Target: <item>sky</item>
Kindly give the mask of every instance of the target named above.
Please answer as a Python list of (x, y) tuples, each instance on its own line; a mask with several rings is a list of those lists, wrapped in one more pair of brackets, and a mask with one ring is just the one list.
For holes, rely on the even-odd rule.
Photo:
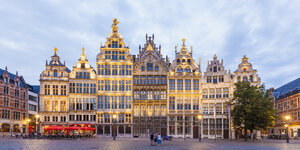
[(45, 68), (45, 63), (54, 53), (53, 48), (58, 47), (58, 54), (70, 69), (75, 65), (81, 53), (83, 46), (91, 65), (95, 67), (96, 61), (96, 56), (99, 52), (99, 46), (106, 41), (107, 34), (111, 32), (112, 19), (117, 18), (119, 22), (119, 32), (124, 38), (125, 43), (129, 45), (132, 54), (138, 54), (138, 46), (145, 44), (145, 35), (155, 35), (155, 43), (162, 46), (162, 55), (169, 55), (171, 62), (174, 58), (176, 44), (180, 48), (182, 43), (181, 39), (185, 38), (187, 47), (193, 46), (193, 57), (198, 63), (201, 56), (201, 69), (203, 73), (206, 69), (207, 61), (212, 59), (215, 53), (219, 59), (223, 59), (225, 68), (233, 73), (237, 68), (243, 56), (249, 57), (249, 61), (258, 72), (262, 82), (267, 88), (280, 86), (300, 77), (300, 1), (294, 0), (219, 0), (210, 1), (198, 0), (150, 0), (146, 1), (140, 0), (98, 0), (94, 1), (60, 0), (27, 1), (19, 0), (0, 0), (0, 68), (8, 67), (8, 71), (13, 73), (17, 72), (24, 77), (26, 82), (34, 85), (39, 83), (39, 76)]

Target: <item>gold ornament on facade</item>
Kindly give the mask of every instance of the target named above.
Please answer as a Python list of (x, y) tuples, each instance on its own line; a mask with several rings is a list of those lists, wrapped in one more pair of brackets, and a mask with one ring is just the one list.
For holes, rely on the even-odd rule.
[(56, 55), (58, 50), (56, 47), (55, 48), (54, 46), (54, 51)]
[(112, 31), (116, 32), (118, 29), (117, 24), (121, 23), (119, 21), (118, 22), (116, 18), (113, 19), (113, 24), (111, 25), (112, 29)]

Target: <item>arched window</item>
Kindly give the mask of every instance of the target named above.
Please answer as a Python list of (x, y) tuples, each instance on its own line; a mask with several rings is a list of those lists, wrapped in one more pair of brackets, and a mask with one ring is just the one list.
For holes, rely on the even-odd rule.
[(180, 62), (180, 59), (177, 59), (177, 62)]
[(247, 82), (248, 80), (248, 79), (245, 75), (243, 78), (243, 82)]
[(251, 74), (249, 81), (250, 79), (250, 82), (253, 82), (253, 76)]
[(57, 77), (58, 75), (58, 74), (57, 70), (54, 70), (54, 77)]
[(61, 72), (61, 77), (63, 77), (63, 72)]
[(182, 62), (186, 62), (186, 60), (184, 59), (182, 59)]

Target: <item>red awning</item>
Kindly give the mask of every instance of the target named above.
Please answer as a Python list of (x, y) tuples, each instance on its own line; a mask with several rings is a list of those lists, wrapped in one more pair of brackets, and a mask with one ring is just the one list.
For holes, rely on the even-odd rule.
[(63, 127), (59, 126), (51, 126), (44, 129), (45, 130), (63, 130)]
[(90, 130), (95, 131), (96, 129), (95, 128), (87, 127), (81, 127), (80, 130)]
[(71, 127), (67, 127), (63, 129), (65, 130), (81, 130), (81, 128), (80, 127), (72, 126)]

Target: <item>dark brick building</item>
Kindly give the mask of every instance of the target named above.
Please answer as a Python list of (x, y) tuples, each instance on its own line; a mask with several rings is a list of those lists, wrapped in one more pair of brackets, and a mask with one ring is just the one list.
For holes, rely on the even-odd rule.
[(18, 72), (15, 73), (17, 74), (13, 74), (7, 71), (7, 68), (4, 69), (6, 70), (0, 69), (0, 120), (1, 134), (20, 133), (25, 133), (26, 129), (26, 125), (29, 123), (27, 118), (28, 116), (28, 106), (27, 93), (28, 95), (27, 87), (25, 81), (22, 76), (18, 76)]

